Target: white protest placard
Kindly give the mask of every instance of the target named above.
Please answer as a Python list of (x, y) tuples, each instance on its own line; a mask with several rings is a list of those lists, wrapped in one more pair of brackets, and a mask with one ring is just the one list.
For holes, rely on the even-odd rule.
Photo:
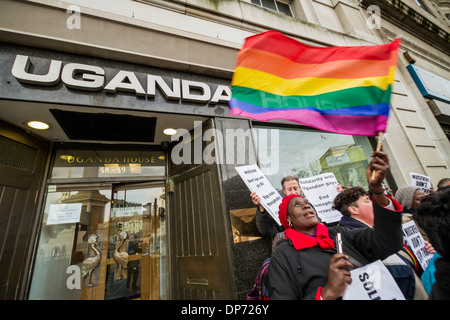
[(277, 223), (281, 226), (278, 216), (278, 210), (279, 206), (282, 201), (282, 197), (274, 187), (270, 183), (257, 165), (247, 165), (245, 166), (237, 167), (235, 168), (251, 192), (255, 192), (259, 196), (261, 204)]
[(63, 224), (70, 223), (75, 223), (80, 222), (80, 219), (82, 207), (82, 203), (71, 203), (69, 204), (51, 204), (47, 220), (47, 225)]
[(299, 183), (304, 194), (308, 200), (314, 207), (316, 210), (318, 215), (323, 222), (330, 223), (338, 221), (341, 219), (342, 215), (339, 211), (332, 209), (333, 200), (337, 196), (338, 192), (337, 189), (338, 183), (333, 173), (326, 173), (306, 178), (299, 179)]
[(405, 300), (404, 296), (398, 286), (394, 279), (389, 271), (381, 261), (379, 260), (360, 268), (354, 269), (350, 271), (352, 280), (352, 283), (347, 288), (342, 298), (344, 300)]
[(413, 252), (418, 260), (423, 270), (425, 270), (433, 256), (433, 254), (428, 253), (425, 248), (425, 244), (424, 239), (419, 230), (417, 226), (413, 220), (409, 221), (409, 222), (402, 224), (402, 226), (404, 241)]
[(429, 193), (431, 186), (431, 181), (430, 177), (421, 174), (413, 173), (412, 174), (410, 171), (411, 181), (410, 185), (421, 189), (421, 190), (425, 192), (425, 194), (429, 194)]

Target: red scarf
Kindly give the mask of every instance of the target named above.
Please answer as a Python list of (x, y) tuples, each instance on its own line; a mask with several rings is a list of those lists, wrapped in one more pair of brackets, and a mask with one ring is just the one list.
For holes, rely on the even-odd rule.
[(316, 236), (312, 236), (302, 233), (291, 228), (286, 229), (285, 232), (286, 236), (290, 239), (294, 246), (296, 250), (300, 250), (313, 247), (318, 246), (323, 249), (329, 249), (335, 247), (334, 241), (329, 238), (328, 228), (324, 224), (319, 223), (316, 228)]

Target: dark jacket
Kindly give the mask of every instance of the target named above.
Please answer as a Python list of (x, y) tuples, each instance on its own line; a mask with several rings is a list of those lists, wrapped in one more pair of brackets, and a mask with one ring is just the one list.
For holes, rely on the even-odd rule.
[(279, 225), (265, 209), (264, 210), (263, 212), (260, 212), (258, 208), (256, 210), (256, 224), (258, 229), (262, 235), (271, 237), (273, 239), (277, 233), (279, 233), (284, 231), (284, 227)]
[(369, 227), (369, 226), (360, 221), (357, 220), (357, 219), (347, 216), (342, 216), (340, 220), (338, 225), (342, 227), (346, 227), (350, 229), (361, 228), (365, 228)]
[[(414, 265), (400, 253), (395, 253), (396, 258), (395, 263), (391, 262), (385, 265), (388, 270), (391, 274), (402, 292), (406, 300), (413, 300), (415, 296), (416, 278), (414, 272)], [(352, 217), (347, 216), (343, 216), (339, 222), (339, 226), (346, 227), (350, 229), (363, 228), (370, 228), (368, 225)], [(401, 249), (408, 255), (408, 251), (404, 248)]]
[[(258, 229), (261, 234), (265, 236), (269, 236), (272, 239), (279, 233), (284, 231), (284, 227), (278, 224), (272, 217), (264, 208), (262, 213), (261, 211), (260, 213), (259, 208), (257, 208), (256, 213), (256, 224)], [(282, 191), (278, 191), (278, 192), (281, 197), (285, 197), (286, 196)]]
[[(265, 278), (265, 284), (269, 290), (269, 299), (319, 299), (318, 291), (327, 283), (328, 268), (331, 257), (337, 252), (335, 248), (324, 250), (319, 247), (310, 248), (297, 251), (290, 241), (287, 239), (280, 242), (272, 257), (268, 272)], [(401, 214), (384, 208), (373, 202), (374, 210), (374, 228), (363, 228), (351, 230), (347, 228), (338, 226), (329, 228), (329, 237), (335, 241), (336, 233), (341, 232), (344, 253), (348, 255), (355, 268), (385, 258), (401, 249), (403, 244), (403, 239), (401, 227)]]

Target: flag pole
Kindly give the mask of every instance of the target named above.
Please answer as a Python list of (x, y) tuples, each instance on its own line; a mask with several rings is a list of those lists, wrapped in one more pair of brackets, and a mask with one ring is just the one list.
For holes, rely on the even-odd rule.
[[(377, 148), (376, 146), (376, 151), (381, 151), (382, 140), (384, 132), (385, 131), (379, 131), (378, 137)], [(376, 170), (373, 170), (372, 173), (371, 179), (372, 181), (375, 180), (375, 176)]]

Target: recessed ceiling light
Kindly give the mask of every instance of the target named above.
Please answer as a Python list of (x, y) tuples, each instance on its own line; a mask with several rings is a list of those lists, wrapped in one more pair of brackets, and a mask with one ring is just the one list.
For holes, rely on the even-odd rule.
[(163, 133), (166, 135), (170, 135), (168, 136), (175, 135), (177, 132), (177, 130), (172, 128), (167, 128), (163, 130)]
[(46, 130), (49, 129), (49, 125), (46, 123), (39, 121), (31, 121), (27, 123), (28, 126), (34, 129), (42, 130)]

